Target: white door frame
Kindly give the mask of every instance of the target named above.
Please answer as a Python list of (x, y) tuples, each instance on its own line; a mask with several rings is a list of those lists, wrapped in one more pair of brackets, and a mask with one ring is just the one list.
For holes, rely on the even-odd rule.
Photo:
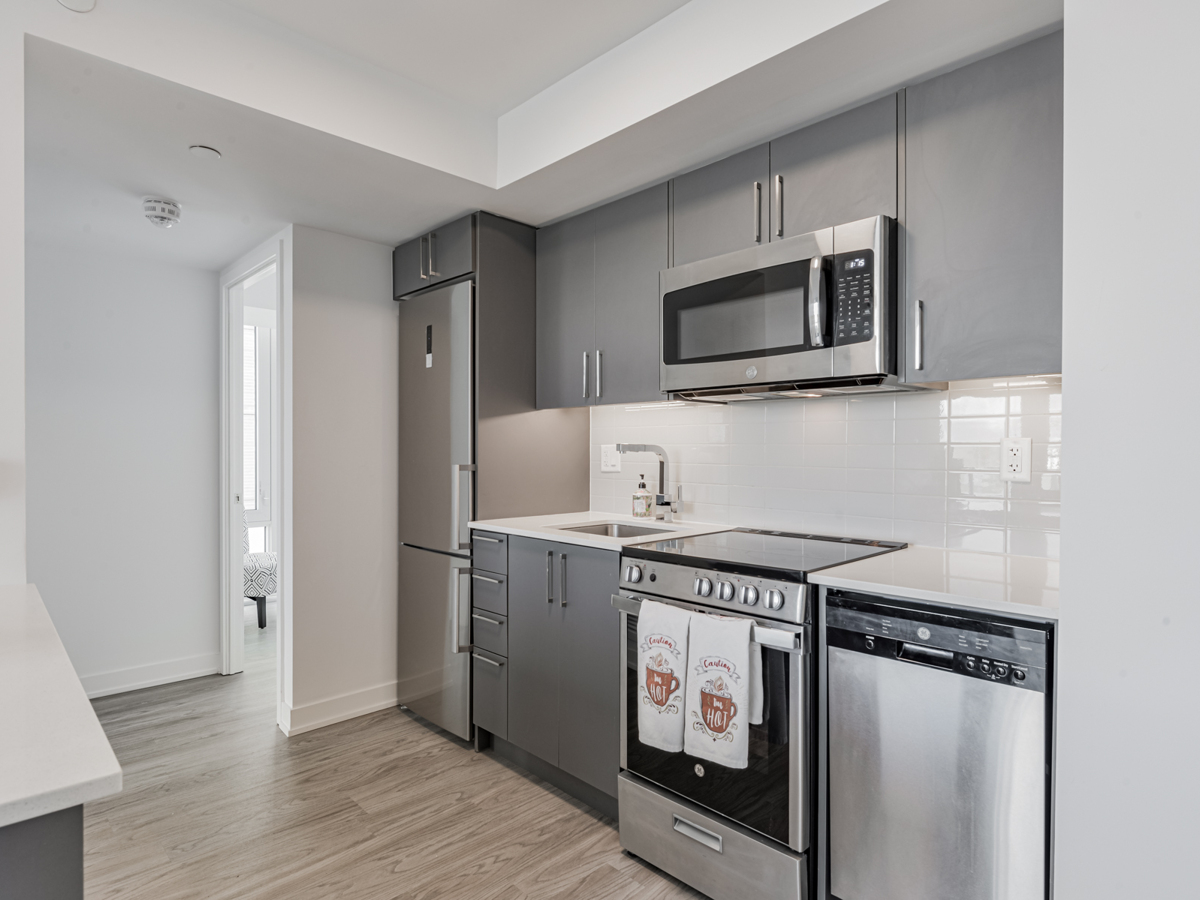
[(280, 555), (277, 615), (277, 717), (283, 713), (285, 695), (285, 678), (292, 668), (285, 662), (290, 659), (291, 537), (291, 422), (290, 339), (291, 329), (290, 228), (256, 248), (223, 271), (220, 278), (220, 327), (222, 335), (220, 369), (219, 537), (220, 543), (220, 590), (219, 605), (221, 673), (227, 675), (243, 671), (243, 614), (241, 542), (241, 516), (242, 466), (240, 452), (229, 444), (235, 427), (240, 434), (241, 402), (232, 395), (236, 389), (240, 398), (241, 379), (233, 371), (233, 364), (241, 365), (241, 360), (231, 360), (230, 347), (241, 345), (241, 300), (232, 296), (234, 286), (273, 263), (277, 266), (276, 287), (278, 321), (273, 379), (279, 403), (273, 416), (279, 465), (272, 479), (278, 487), (273, 498), (278, 504), (279, 533), (273, 543)]

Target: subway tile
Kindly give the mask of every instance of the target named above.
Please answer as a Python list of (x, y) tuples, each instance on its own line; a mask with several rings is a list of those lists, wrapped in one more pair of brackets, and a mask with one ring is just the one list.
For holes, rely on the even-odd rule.
[(945, 392), (930, 392), (925, 393), (901, 394), (895, 398), (895, 415), (897, 419), (927, 418), (947, 417), (949, 408), (949, 395)]
[(948, 419), (898, 419), (895, 424), (895, 440), (897, 445), (910, 444), (927, 444), (946, 443), (948, 431)]
[(1008, 498), (1012, 500), (1057, 501), (1061, 500), (1061, 476), (1056, 473), (1041, 472), (1043, 473), (1031, 473), (1031, 479), (1030, 483), (1012, 482), (1003, 483), (1008, 487)]
[(893, 540), (900, 541), (911, 544), (941, 548), (945, 546), (946, 534), (946, 525), (942, 522), (930, 522), (904, 519), (897, 516), (893, 524)]
[(827, 421), (805, 422), (803, 440), (806, 445), (813, 444), (845, 444), (847, 437), (847, 422), (843, 421)]
[(890, 517), (877, 518), (848, 515), (844, 517), (844, 536), (877, 540), (891, 540), (893, 536), (894, 522)]
[(1009, 422), (1008, 437), (1015, 438), (1030, 438), (1035, 443), (1051, 443), (1051, 416), (1045, 415), (1023, 415), (1010, 417)]
[(802, 444), (805, 439), (805, 427), (803, 422), (799, 421), (782, 422), (774, 421), (768, 421), (764, 427), (764, 441), (768, 444)]
[(862, 491), (876, 493), (892, 493), (894, 489), (895, 472), (889, 468), (868, 468), (847, 466), (845, 473), (845, 486), (847, 491)]
[(869, 469), (890, 469), (894, 464), (894, 444), (874, 445), (861, 445), (851, 444), (845, 447), (845, 464), (848, 468)]
[(839, 467), (804, 467), (797, 470), (801, 475), (801, 487), (812, 490), (827, 490), (840, 491), (845, 489), (846, 481), (846, 469)]
[[(731, 505), (746, 507), (765, 507), (765, 499), (769, 489), (759, 486), (750, 486), (739, 484), (731, 484), (729, 494)], [(685, 487), (685, 497), (688, 491)]]
[(978, 416), (1005, 416), (1008, 411), (1008, 395), (1006, 391), (989, 391), (951, 392), (950, 401), (950, 413), (951, 417)]
[(1012, 500), (1008, 502), (1007, 523), (1009, 527), (1042, 530), (1060, 530), (1061, 512), (1060, 502), (1045, 502)]
[(763, 465), (803, 465), (803, 448), (802, 443), (786, 444), (779, 444), (767, 442), (763, 448)]
[(1060, 555), (1060, 545), (1061, 537), (1059, 532), (1008, 528), (1007, 552), (1013, 554), (1046, 558), (1051, 559), (1058, 559)]
[(800, 531), (807, 533), (822, 534), (842, 537), (845, 533), (845, 516), (837, 514), (815, 513), (805, 513), (798, 519), (794, 525), (789, 524), (784, 526), (787, 530)]
[(700, 504), (728, 506), (731, 490), (728, 485), (694, 484), (685, 489), (685, 496), (688, 501)]
[(890, 518), (893, 512), (893, 495), (889, 493), (859, 492), (845, 492), (844, 497), (844, 511), (847, 516), (851, 516), (875, 518)]
[(1051, 444), (1041, 445), (1033, 443), (1032, 474), (1047, 472), (1061, 472), (1061, 444)]
[(947, 446), (940, 444), (928, 445), (924, 444), (902, 445), (898, 444), (894, 450), (896, 469), (914, 469), (945, 470), (947, 457)]
[[(845, 495), (844, 491), (828, 490), (807, 490), (799, 491), (798, 499), (792, 495), (787, 498), (789, 502), (774, 505), (788, 508), (797, 509), (805, 513), (814, 513), (843, 515), (845, 511)], [(768, 506), (773, 506), (768, 499)]]
[(946, 546), (951, 549), (958, 549), (991, 553), (1005, 553), (1007, 535), (1005, 529), (988, 527), (954, 524), (948, 524), (946, 530)]
[(896, 494), (894, 501), (895, 514), (897, 518), (911, 520), (945, 522), (946, 515), (946, 497)]
[(1013, 391), (1009, 398), (1009, 415), (1045, 415), (1061, 412), (1061, 389), (1046, 387), (1039, 388), (1026, 388)]
[(897, 469), (895, 473), (895, 493), (900, 494), (932, 496), (942, 497), (946, 496), (946, 472), (939, 470), (917, 470)]
[(729, 441), (735, 445), (761, 445), (765, 440), (765, 426), (761, 421), (750, 423), (735, 423), (729, 426)]
[(869, 420), (865, 421), (849, 421), (847, 428), (847, 442), (853, 444), (880, 444), (893, 445), (895, 438), (895, 423), (891, 420)]
[(999, 472), (950, 472), (948, 479), (948, 496), (953, 497), (978, 498), (1004, 498), (1006, 494), (1005, 483), (1001, 481)]
[(952, 471), (961, 470), (994, 471), (998, 472), (1000, 467), (1000, 448), (998, 443), (990, 445), (951, 445), (949, 457), (949, 467)]
[(950, 419), (950, 435), (952, 443), (998, 443), (1006, 437), (1006, 419), (1002, 417), (991, 417), (987, 418), (974, 418)]
[(886, 396), (872, 396), (850, 399), (847, 406), (847, 420), (854, 421), (891, 420), (895, 418), (895, 398)]
[(764, 466), (765, 454), (764, 447), (761, 443), (757, 444), (742, 444), (734, 443), (729, 446), (729, 462), (731, 466)]
[(1006, 523), (1005, 501), (994, 499), (956, 498), (947, 501), (947, 524), (966, 525), (982, 525), (1002, 528)]
[(820, 422), (838, 422), (847, 420), (847, 400), (839, 398), (824, 398), (824, 399), (808, 401), (803, 404), (805, 423)]
[(846, 446), (841, 444), (812, 444), (803, 446), (802, 460), (804, 466), (823, 467), (837, 467), (845, 465), (846, 455)]

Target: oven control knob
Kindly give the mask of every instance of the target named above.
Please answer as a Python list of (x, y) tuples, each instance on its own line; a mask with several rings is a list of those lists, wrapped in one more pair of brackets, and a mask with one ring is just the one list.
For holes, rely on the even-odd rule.
[(694, 594), (701, 597), (707, 597), (711, 595), (712, 591), (712, 582), (708, 577), (696, 577), (694, 584)]
[(722, 581), (717, 583), (717, 598), (722, 601), (729, 602), (733, 600), (734, 594), (734, 588), (731, 582)]
[(785, 600), (784, 594), (780, 590), (770, 589), (767, 593), (764, 605), (771, 610), (780, 610), (784, 604)]
[(625, 569), (624, 578), (626, 582), (634, 584), (639, 583), (642, 579), (643, 572), (641, 567), (636, 565), (630, 565)]
[(745, 585), (740, 588), (739, 602), (745, 605), (752, 606), (757, 604), (759, 598), (758, 589), (751, 585)]

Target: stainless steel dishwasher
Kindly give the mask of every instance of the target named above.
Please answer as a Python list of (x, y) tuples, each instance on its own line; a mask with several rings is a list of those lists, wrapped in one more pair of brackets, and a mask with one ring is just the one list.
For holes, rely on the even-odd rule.
[(946, 610), (832, 590), (826, 596), (829, 892), (840, 900), (1044, 900), (1048, 897), (1051, 673), (1053, 624), (958, 610)]

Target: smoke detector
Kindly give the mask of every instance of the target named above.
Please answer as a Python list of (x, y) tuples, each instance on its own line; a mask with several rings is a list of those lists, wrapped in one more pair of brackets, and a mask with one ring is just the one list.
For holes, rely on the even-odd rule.
[(173, 201), (165, 199), (148, 197), (143, 199), (143, 211), (147, 219), (159, 228), (169, 228), (180, 221), (181, 207)]

